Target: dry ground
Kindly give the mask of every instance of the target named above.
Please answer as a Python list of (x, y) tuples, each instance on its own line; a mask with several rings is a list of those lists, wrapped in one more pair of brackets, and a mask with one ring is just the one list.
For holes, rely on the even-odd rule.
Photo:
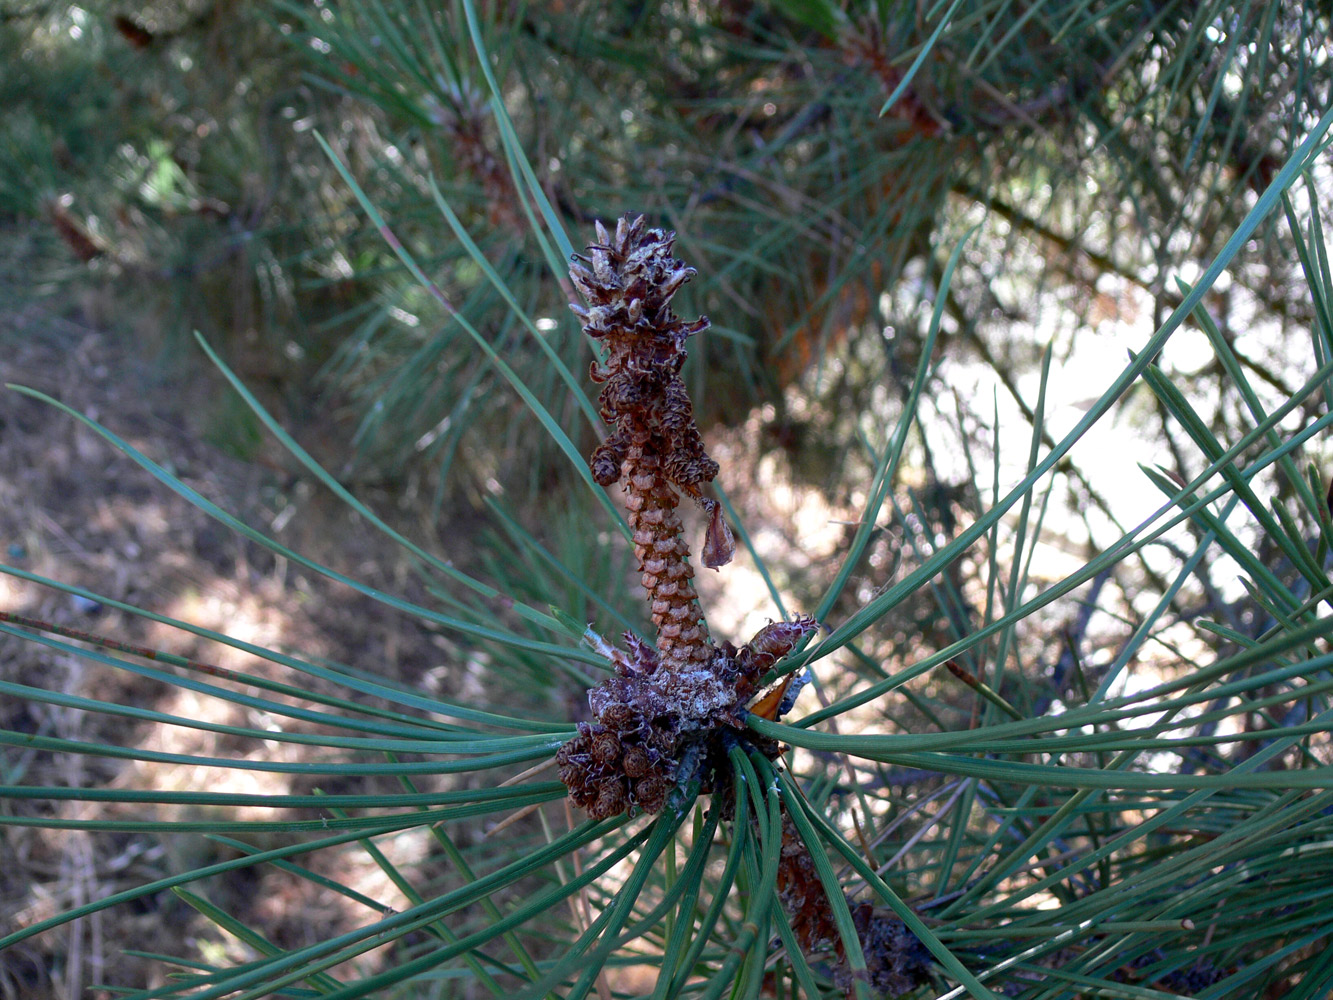
[[(40, 402), (3, 389), (0, 393), (0, 560), (19, 569), (78, 585), (108, 597), (280, 649), (294, 649), (447, 691), (450, 684), (439, 637), (341, 586), (305, 572), (231, 532), (170, 491), (73, 419)], [(204, 495), (266, 531), (280, 518), (282, 542), (373, 584), (411, 595), (413, 584), (402, 561), (386, 542), (353, 524), (345, 512), (299, 481), (278, 453), (261, 449), (255, 462), (240, 462), (201, 441), (217, 436), (218, 379), (197, 364), (189, 374), (155, 363), (125, 334), (110, 334), (42, 305), (25, 304), (0, 319), (0, 380), (35, 387), (100, 420)], [(236, 946), (169, 893), (160, 893), (39, 936), (0, 955), (0, 998), (80, 1000), (111, 995), (97, 985), (146, 986), (163, 982), (164, 965), (125, 954), (128, 949), (179, 955), (229, 956)], [(230, 856), (197, 837), (6, 828), (0, 840), (0, 933), (169, 873)], [(125, 673), (0, 634), (0, 680), (186, 715), (223, 711), (217, 720), (255, 726), (254, 713), (221, 710), (165, 683)], [(202, 774), (194, 769), (0, 747), (0, 784), (217, 789), (278, 792), (310, 790), (279, 775), (276, 782), (244, 771)], [(366, 912), (280, 872), (247, 871), (227, 881), (207, 883), (202, 892), (282, 946), (298, 946), (364, 921)], [(245, 670), (269, 670), (271, 665), (84, 599), (0, 575), (0, 609)], [(241, 755), (257, 751), (205, 733), (189, 744), (157, 726), (9, 698), (0, 700), (0, 729), (178, 752)], [(154, 808), (0, 799), (0, 809), (11, 815), (154, 817)], [(360, 873), (371, 896), (383, 889), (377, 872)], [(394, 497), (381, 495), (378, 510), (393, 515)], [(354, 866), (352, 855), (323, 864)], [(330, 874), (357, 878), (348, 868)]]

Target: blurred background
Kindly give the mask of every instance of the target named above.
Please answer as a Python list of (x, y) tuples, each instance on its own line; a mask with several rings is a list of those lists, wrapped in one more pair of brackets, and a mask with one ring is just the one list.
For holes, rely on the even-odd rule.
[[(494, 557), (485, 532), (536, 537), (617, 609), (629, 555), (606, 556), (609, 527), (589, 532), (592, 509), (570, 499), (571, 469), (467, 335), (403, 268), (315, 138), (321, 135), (433, 279), (585, 451), (596, 437), (546, 359), (553, 352), (580, 375), (591, 358), (513, 180), (515, 142), (576, 246), (593, 239), (592, 222), (637, 212), (678, 233), (677, 255), (700, 272), (676, 300), (679, 313), (712, 317), (685, 370), (722, 483), (791, 609), (811, 606), (855, 532), (883, 438), (902, 410), (947, 258), (975, 226), (952, 282), (929, 393), (891, 507), (834, 621), (924, 558), (1025, 474), (1044, 349), (1054, 353), (1041, 439), (1058, 440), (1180, 300), (1332, 100), (1327, 6), (1270, 2), (955, 4), (773, 0), (767, 3), (477, 2), (473, 25), (451, 0), (82, 3), (0, 0), (0, 374), (96, 416), (194, 486), (315, 557), (377, 586), (415, 587), (403, 554), (359, 531), (304, 478), (208, 364), (191, 335), (197, 330), (314, 455), (390, 521), (517, 596), (546, 598), (593, 622), (603, 614), (582, 589), (536, 594), (526, 568)], [(8, 392), (0, 398), (0, 538), (9, 564), (417, 683), (497, 693), (487, 655), (373, 606), (236, 539), (46, 408)], [(1204, 463), (1154, 396), (1132, 393), (1042, 501), (1043, 540), (1026, 568), (1035, 587), (1085, 563), (1160, 503), (1136, 466), (1156, 463), (1187, 481)], [(1319, 319), (1284, 219), (1270, 217), (1207, 296), (1207, 310), (1266, 406), (1288, 399), (1316, 367), (1309, 330)], [(1025, 712), (1042, 712), (1097, 676), (1195, 538), (1185, 527), (1099, 577), (1056, 614), (1022, 624)], [(92, 983), (149, 984), (160, 969), (125, 952), (151, 930), (163, 952), (231, 947), (178, 903), (161, 898), (130, 917), (85, 922), (0, 958), (0, 997), (89, 997)], [(26, 922), (180, 864), (170, 838), (85, 839), (23, 829), (0, 846), (0, 924)], [(886, 670), (968, 632), (983, 613), (989, 552), (960, 563), (863, 647)], [(1270, 624), (1225, 557), (1209, 558), (1177, 596), (1158, 634), (1164, 661), (1208, 651), (1192, 622), (1204, 615), (1250, 637)], [(1246, 402), (1198, 328), (1177, 335), (1157, 361), (1221, 438), (1237, 425)], [(285, 947), (340, 928), (349, 917), (334, 907), (238, 885), (233, 903)], [(746, 561), (703, 584), (715, 633), (746, 637), (774, 614), (763, 577)], [(5, 578), (0, 605), (136, 640), (148, 626)], [(4, 706), (6, 729), (63, 733), (92, 723), (52, 707)], [(52, 675), (49, 656), (0, 646), (0, 666), (11, 679)], [(579, 681), (530, 663), (541, 697), (578, 706)], [(1331, 190), (1324, 165), (1291, 201), (1301, 219)], [(165, 693), (144, 681), (96, 694), (156, 705)], [(491, 71), (514, 129), (508, 146), (491, 108)], [(1262, 562), (1292, 572), (1261, 532), (1250, 534)], [(61, 683), (87, 694), (96, 683), (71, 664)], [(127, 780), (110, 773), (48, 776), (48, 783)], [(41, 762), (6, 757), (6, 785)], [(533, 324), (518, 323), (497, 277)], [(1293, 427), (1325, 404), (1313, 395)], [(919, 698), (950, 700), (923, 682)]]

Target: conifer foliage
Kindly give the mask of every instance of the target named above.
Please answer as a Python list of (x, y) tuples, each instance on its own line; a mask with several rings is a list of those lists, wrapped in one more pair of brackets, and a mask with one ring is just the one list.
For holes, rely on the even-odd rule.
[[(14, 722), (1, 732), (0, 828), (94, 839), (103, 857), (163, 859), (97, 897), (30, 906), (18, 927), (0, 926), (0, 956), (50, 941), (85, 917), (171, 906), (230, 946), (143, 959), (171, 976), (122, 986), (134, 1000), (306, 997), (717, 1000), (868, 998), (1322, 1000), (1333, 986), (1333, 529), (1327, 497), (1333, 398), (1333, 288), (1326, 235), (1330, 130), (1326, 17), (1283, 4), (831, 4), (434, 4), (282, 4), (338, 95), (378, 107), (374, 126), (318, 135), (341, 197), (369, 223), (346, 237), (347, 258), (384, 296), (341, 358), (406, 452), (420, 444), (418, 418), (468, 456), (488, 532), (413, 538), (312, 457), (205, 339), (200, 350), (305, 479), (326, 489), (412, 568), (396, 585), (368, 582), (296, 550), (276, 523), (251, 524), (204, 496), (148, 447), (31, 388), (51, 411), (299, 574), (323, 576), (429, 634), (435, 660), (411, 681), (216, 630), (7, 564), (7, 577), (152, 621), (162, 649), (0, 609), (3, 643), (166, 689), (180, 704), (124, 704), (104, 687), (64, 688), (36, 676), (0, 680), (5, 700), (141, 727), (132, 739)], [(998, 336), (1059, 277), (1080, 306), (1107, 274), (1152, 294), (1117, 353), (1053, 416), (1058, 350)], [(1100, 502), (1080, 473), (1108, 459), (1095, 433), (1136, 419), (1167, 445), (1140, 457), (1145, 512), (1124, 526), (1109, 506), (1076, 545), (1044, 520), (1065, 494)], [(788, 488), (839, 533), (825, 554), (800, 560), (764, 546), (806, 511), (738, 486), (736, 427), (697, 419), (719, 378), (771, 385), (733, 397), (758, 465), (790, 458)], [(353, 913), (339, 932), (274, 941), (229, 890), (240, 877), (272, 878)], [(1280, 317), (1289, 355), (1275, 372), (1218, 306), (1239, 285), (1258, 319)], [(728, 630), (703, 581), (768, 597), (769, 623), (745, 641)], [(955, 390), (970, 350), (995, 379), (981, 403)], [(524, 461), (528, 436), (546, 440), (563, 474)], [(67, 780), (67, 760), (97, 760), (113, 780)], [(1210, 360), (1184, 373), (1170, 352), (1188, 337)], [(246, 670), (215, 665), (195, 645), (243, 653)], [(1015, 400), (1014, 420), (976, 418), (1005, 392)], [(160, 776), (167, 765), (207, 776), (185, 789)], [(829, 460), (837, 475), (794, 469), (802, 456)], [(511, 448), (477, 432), (520, 426)], [(271, 775), (259, 790), (211, 778)]]

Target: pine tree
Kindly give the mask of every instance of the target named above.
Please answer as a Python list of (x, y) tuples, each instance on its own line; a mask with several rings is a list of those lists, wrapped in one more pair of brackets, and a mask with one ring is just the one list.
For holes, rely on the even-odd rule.
[[(323, 995), (702, 996), (1322, 997), (1329, 990), (1333, 796), (1328, 496), (1322, 440), (1333, 399), (1333, 289), (1322, 227), (1330, 106), (1326, 15), (1296, 5), (881, 4), (441, 4), (391, 1), (277, 6), (334, 102), (319, 141), (367, 226), (342, 237), (379, 299), (330, 375), (363, 398), (363, 434), (398, 462), (438, 428), (437, 473), (473, 484), (504, 477), (514, 509), (489, 495), (495, 533), (448, 550), (403, 535), (315, 461), (206, 341), (202, 348), (247, 407), (309, 475), (413, 559), (424, 598), (385, 593), (312, 561), (215, 506), (91, 417), (65, 412), (230, 528), (312, 573), (326, 573), (450, 636), (457, 658), (484, 665), (488, 703), (438, 695), (212, 633), (290, 673), (281, 681), (225, 673), (197, 660), (2, 612), (0, 631), (115, 670), (140, 672), (284, 723), (226, 727), (245, 746), (315, 747), (319, 760), (264, 759), (255, 765), (329, 781), (318, 795), (7, 785), (0, 824), (157, 836), (210, 833), (238, 852), (7, 932), (0, 948), (166, 889), (252, 950), (242, 964), (190, 958), (170, 985), (137, 996)], [(277, 945), (209, 899), (201, 880), (267, 864), (368, 907), (364, 924), (329, 940)], [(1164, 458), (1141, 479), (1155, 499), (1128, 524), (1095, 435), (1121, 419)], [(827, 563), (781, 545), (780, 489), (848, 520)], [(1060, 360), (1073, 365), (1113, 323), (1134, 336), (1094, 378), (1076, 418), (1051, 413)], [(357, 845), (402, 896), (394, 908), (305, 865), (304, 855)], [(7, 695), (189, 731), (208, 722), (3, 682)], [(68, 797), (161, 809), (160, 820), (60, 819), (18, 805)], [(41, 754), (154, 759), (146, 749), (11, 731), (0, 740)], [(769, 626), (727, 637), (718, 606), (757, 590), (771, 597)], [(419, 871), (393, 861), (381, 846), (400, 834), (432, 846)], [(708, 588), (691, 560), (689, 499), (700, 507), (701, 563), (720, 572)], [(259, 804), (277, 818), (260, 822), (189, 813)], [(195, 755), (199, 767), (246, 767), (253, 757)], [(1209, 350), (1205, 364), (1174, 354), (1188, 335)], [(363, 110), (354, 138), (337, 126), (350, 100)], [(1265, 324), (1289, 334), (1264, 345), (1246, 333)], [(1051, 569), (1050, 537), (1076, 556)]]

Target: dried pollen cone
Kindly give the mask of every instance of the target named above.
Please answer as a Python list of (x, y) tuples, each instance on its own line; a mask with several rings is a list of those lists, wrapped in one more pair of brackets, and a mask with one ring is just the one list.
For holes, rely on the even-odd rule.
[(712, 567), (727, 562), (735, 547), (713, 501), (703, 497), (699, 486), (714, 479), (719, 466), (705, 453), (686, 387), (680, 377), (687, 337), (708, 328), (706, 316), (689, 323), (675, 316), (670, 304), (674, 293), (696, 272), (672, 256), (674, 234), (645, 227), (644, 218), (621, 218), (613, 235), (597, 223), (598, 243), (588, 247), (588, 256), (576, 255), (569, 271), (589, 307), (572, 305), (588, 336), (605, 345), (605, 360), (593, 364), (591, 378), (604, 385), (599, 398), (601, 415), (613, 428), (604, 443), (594, 452), (590, 464), (595, 479), (604, 486), (623, 481), (630, 528), (658, 638), (661, 665), (675, 674), (708, 666), (716, 655), (692, 582), (694, 573), (676, 510), (684, 493), (712, 514), (705, 549), (705, 562)]
[[(596, 638), (597, 646), (615, 665), (615, 674), (588, 692), (596, 723), (579, 723), (578, 732), (555, 755), (571, 799), (597, 820), (633, 810), (660, 811), (673, 790), (694, 780), (702, 791), (724, 790), (724, 804), (736, 786), (715, 784), (719, 759), (738, 738), (772, 758), (779, 754), (777, 742), (734, 734), (742, 719), (738, 713), (768, 671), (819, 626), (811, 617), (769, 624), (743, 647), (713, 645), (700, 608), (677, 508), (684, 493), (711, 514), (703, 550), (704, 565), (717, 566), (730, 560), (735, 547), (715, 502), (702, 497), (701, 484), (715, 479), (719, 466), (705, 453), (681, 373), (687, 337), (708, 327), (706, 317), (687, 323), (673, 315), (671, 296), (696, 272), (671, 256), (674, 236), (625, 216), (612, 237), (600, 223), (587, 257), (576, 255), (569, 273), (589, 306), (571, 305), (589, 336), (605, 345), (605, 360), (592, 366), (592, 379), (601, 384), (600, 413), (612, 429), (589, 463), (595, 480), (603, 486), (623, 482), (629, 523), (658, 640), (656, 653), (632, 633), (626, 633), (627, 654)], [(832, 907), (809, 851), (789, 815), (785, 815), (776, 886), (798, 942), (807, 954), (835, 951), (834, 981), (850, 996), (859, 978), (849, 967)], [(924, 980), (924, 951), (896, 917), (848, 900), (866, 961), (862, 978), (882, 993), (900, 994)], [(784, 687), (771, 709), (776, 716), (786, 703)]]

